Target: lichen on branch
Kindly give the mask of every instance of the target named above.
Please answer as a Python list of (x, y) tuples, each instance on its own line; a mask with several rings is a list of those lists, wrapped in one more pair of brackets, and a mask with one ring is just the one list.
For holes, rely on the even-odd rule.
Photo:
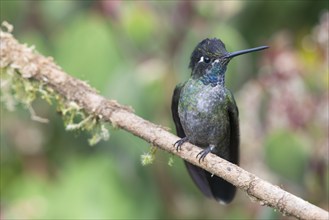
[[(32, 102), (38, 98), (45, 100), (50, 105), (55, 104), (58, 112), (62, 115), (66, 130), (79, 130), (89, 132), (91, 136), (88, 141), (90, 145), (95, 145), (100, 141), (109, 139), (108, 123), (96, 116), (88, 113), (74, 101), (68, 99), (52, 87), (45, 78), (41, 80), (34, 78), (39, 70), (37, 65), (32, 61), (37, 61), (39, 56), (33, 47), (20, 46), (14, 41), (5, 41), (1, 40), (1, 54), (0, 73), (1, 85), (0, 83), (1, 96), (0, 100), (8, 110), (13, 111), (16, 105), (21, 104), (30, 111), (31, 119), (44, 123), (48, 122), (48, 119), (42, 118), (36, 114), (32, 106)], [(11, 36), (10, 33), (1, 31), (1, 39), (6, 38)], [(7, 24), (7, 30), (12, 30), (11, 26)], [(47, 58), (47, 60), (52, 60), (51, 58)], [(12, 49), (9, 51), (5, 49)]]

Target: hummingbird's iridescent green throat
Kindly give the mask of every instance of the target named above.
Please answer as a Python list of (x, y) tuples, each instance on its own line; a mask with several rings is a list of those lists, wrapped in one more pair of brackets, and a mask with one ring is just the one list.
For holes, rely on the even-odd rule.
[[(211, 152), (235, 164), (239, 164), (239, 130), (238, 109), (232, 93), (225, 86), (225, 74), (227, 65), (232, 58), (240, 55), (269, 48), (264, 46), (233, 52), (227, 52), (224, 43), (218, 39), (215, 38), (211, 39), (205, 39), (198, 44), (192, 53), (189, 66), (192, 69), (191, 76), (187, 81), (176, 86), (172, 99), (172, 104), (171, 108), (177, 134), (181, 139), (174, 144), (178, 151), (185, 142), (190, 142), (204, 149), (197, 155), (199, 162), (203, 161), (207, 154)], [(211, 197), (222, 203), (229, 203), (234, 197), (236, 191), (235, 187), (220, 177), (214, 176), (208, 172), (185, 161), (185, 163), (190, 175), (198, 187), (206, 196)]]

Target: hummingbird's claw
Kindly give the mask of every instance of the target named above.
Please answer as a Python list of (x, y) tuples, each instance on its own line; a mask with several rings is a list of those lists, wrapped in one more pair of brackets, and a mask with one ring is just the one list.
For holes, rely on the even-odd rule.
[(182, 138), (174, 143), (174, 147), (176, 147), (176, 151), (177, 151), (181, 150), (181, 146), (186, 142), (188, 141), (188, 137), (183, 137), (185, 138)]
[(199, 159), (199, 163), (201, 163), (201, 160), (204, 161), (204, 159), (207, 155), (209, 153), (215, 148), (215, 146), (211, 145), (205, 149), (201, 151), (197, 154), (196, 158), (200, 157)]
[(197, 154), (196, 158), (200, 157), (199, 158), (199, 163), (201, 163), (201, 160), (204, 161), (204, 159), (206, 156), (210, 151), (207, 151), (208, 147), (207, 149), (201, 151)]

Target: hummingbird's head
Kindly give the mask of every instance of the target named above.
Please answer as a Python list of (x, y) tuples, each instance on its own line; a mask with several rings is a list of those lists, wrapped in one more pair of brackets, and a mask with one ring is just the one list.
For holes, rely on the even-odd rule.
[(192, 76), (199, 77), (205, 74), (210, 72), (214, 74), (218, 75), (225, 72), (227, 65), (232, 58), (239, 55), (265, 49), (269, 46), (263, 46), (255, 48), (249, 49), (233, 52), (227, 52), (224, 43), (220, 40), (215, 38), (211, 39), (207, 38), (200, 42), (196, 47), (192, 53), (190, 62), (189, 66), (192, 70)]
[(190, 62), (189, 66), (192, 70), (192, 75), (199, 76), (200, 76), (206, 73), (206, 70), (208, 70), (212, 68), (213, 64), (216, 60), (221, 60), (223, 67), (227, 66), (228, 60), (224, 58), (227, 53), (224, 43), (220, 40), (215, 38), (211, 39), (207, 38), (200, 42), (196, 47), (192, 53)]

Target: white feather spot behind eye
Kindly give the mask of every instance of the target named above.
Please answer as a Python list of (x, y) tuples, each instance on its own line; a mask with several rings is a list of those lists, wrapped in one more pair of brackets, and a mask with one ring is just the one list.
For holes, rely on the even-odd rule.
[(219, 63), (219, 59), (216, 59), (212, 64), (212, 66), (217, 63)]
[(204, 57), (202, 56), (198, 62), (199, 63), (204, 61)]

